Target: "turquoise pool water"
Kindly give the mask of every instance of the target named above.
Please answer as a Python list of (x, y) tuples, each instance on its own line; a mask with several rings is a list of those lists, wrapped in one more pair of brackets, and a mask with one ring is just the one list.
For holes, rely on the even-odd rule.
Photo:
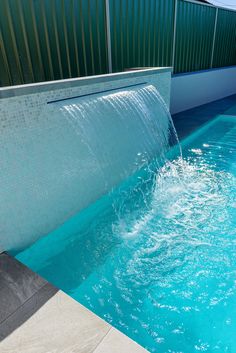
[(236, 352), (236, 198), (236, 117), (220, 116), (195, 132), (183, 141), (183, 159), (176, 156), (174, 151), (159, 166), (154, 162), (107, 195), (69, 221), (16, 256), (21, 261), (152, 352), (169, 353), (223, 352), (232, 353)]

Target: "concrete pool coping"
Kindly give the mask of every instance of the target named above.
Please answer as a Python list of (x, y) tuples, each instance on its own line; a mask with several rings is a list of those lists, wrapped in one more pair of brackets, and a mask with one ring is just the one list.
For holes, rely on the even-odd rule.
[(39, 93), (77, 87), (81, 87), (86, 86), (92, 84), (99, 84), (109, 82), (119, 81), (125, 79), (129, 79), (142, 77), (144, 74), (148, 76), (150, 75), (162, 73), (167, 72), (172, 72), (172, 67), (152, 67), (154, 68), (149, 68), (132, 70), (121, 72), (106, 74), (91, 76), (81, 77), (66, 79), (29, 84), (10, 86), (0, 88), (0, 99)]
[(15, 259), (3, 252), (0, 256), (0, 347), (1, 353), (97, 353), (118, 353), (123, 351), (127, 353), (144, 353), (148, 351), (113, 327), (67, 295), (50, 284)]

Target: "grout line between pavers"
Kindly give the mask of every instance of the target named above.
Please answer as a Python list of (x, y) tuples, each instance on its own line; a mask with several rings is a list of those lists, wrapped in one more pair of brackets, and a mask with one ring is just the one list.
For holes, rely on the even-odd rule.
[(4, 319), (2, 320), (4, 321), (0, 321), (0, 326), (7, 320), (12, 316), (19, 310), (29, 301), (37, 294), (39, 294), (37, 293), (45, 287), (45, 286), (50, 285), (50, 283), (46, 283), (43, 285), (33, 294), (23, 303), (15, 310)]
[(93, 353), (96, 351), (96, 350), (102, 343), (109, 333), (113, 328), (113, 326), (111, 326), (111, 325), (107, 323), (110, 327), (106, 334), (105, 334), (97, 344), (96, 346), (92, 352)]

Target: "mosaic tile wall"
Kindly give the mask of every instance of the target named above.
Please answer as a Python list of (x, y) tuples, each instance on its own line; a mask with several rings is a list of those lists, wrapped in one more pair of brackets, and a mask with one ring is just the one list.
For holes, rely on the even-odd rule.
[[(78, 87), (58, 89), (31, 94), (23, 95), (0, 99), (0, 185), (0, 252), (4, 250), (17, 250), (31, 243), (54, 229), (98, 197), (104, 192), (99, 184), (91, 191), (92, 195), (85, 200), (80, 193), (82, 191), (78, 187), (77, 173), (73, 173), (70, 161), (70, 154), (66, 155), (73, 144), (72, 135), (66, 124), (62, 114), (55, 115), (53, 111), (53, 104), (46, 104), (50, 101), (101, 91), (144, 82), (148, 82), (156, 87), (169, 107), (171, 70), (150, 74), (138, 72), (137, 77), (132, 73), (131, 78), (119, 76), (117, 80), (109, 81), (108, 76), (104, 74), (104, 82), (96, 83), (96, 78), (88, 85), (81, 85), (82, 81), (78, 81)], [(1, 96), (5, 96), (3, 90)], [(17, 94), (17, 89), (13, 94)]]

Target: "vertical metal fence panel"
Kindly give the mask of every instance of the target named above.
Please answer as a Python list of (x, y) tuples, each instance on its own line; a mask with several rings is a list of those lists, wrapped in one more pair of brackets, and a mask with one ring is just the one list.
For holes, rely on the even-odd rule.
[(236, 63), (236, 12), (220, 9), (219, 8), (218, 14), (218, 18), (216, 31), (215, 46), (213, 61), (213, 67), (219, 67), (235, 65)]
[(175, 61), (174, 70), (175, 73), (201, 70), (210, 68), (211, 62), (211, 58), (214, 30), (216, 9), (212, 7), (189, 2), (185, 1), (179, 0), (178, 5), (176, 36)]
[(174, 10), (175, 0), (110, 0), (111, 37), (113, 71), (115, 72), (130, 68), (138, 67), (161, 66), (171, 66), (173, 36), (174, 14)]
[[(10, 9), (9, 2), (5, 1), (6, 2), (0, 2), (0, 12), (1, 36), (2, 40), (1, 47), (1, 58), (6, 56), (9, 69), (9, 73), (10, 75), (9, 80), (13, 84), (19, 84), (23, 82), (23, 77), (21, 69), (21, 65), (19, 60), (18, 49), (16, 42), (15, 31), (13, 25)], [(1, 61), (0, 66), (6, 67), (6, 63)]]
[(0, 0), (0, 22), (1, 26), (0, 37), (0, 43), (1, 47), (0, 54), (0, 85), (3, 86), (14, 84), (18, 84), (73, 77), (105, 73), (107, 72), (107, 52), (106, 39), (105, 0)]
[(12, 80), (10, 71), (9, 64), (6, 52), (6, 49), (3, 40), (1, 28), (0, 29), (0, 49), (1, 47), (0, 54), (0, 86), (5, 86), (12, 85)]

